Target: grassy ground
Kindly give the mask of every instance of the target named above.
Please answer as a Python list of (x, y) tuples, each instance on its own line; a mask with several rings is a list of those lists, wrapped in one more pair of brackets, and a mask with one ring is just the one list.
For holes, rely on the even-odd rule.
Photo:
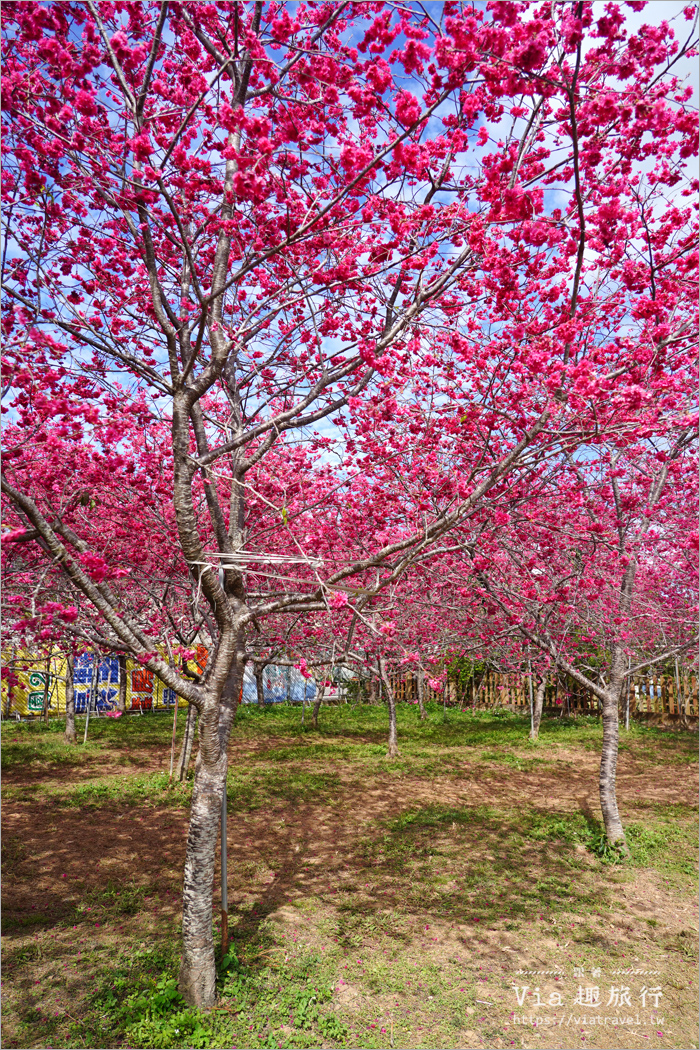
[(399, 706), (400, 758), (386, 761), (386, 713), (373, 707), (323, 709), (319, 731), (301, 729), (299, 708), (241, 709), (231, 743), (229, 781), (229, 891), (232, 950), (220, 963), (220, 1004), (207, 1016), (185, 1008), (177, 993), (179, 901), (190, 786), (167, 787), (171, 720), (159, 714), (92, 721), (86, 747), (62, 744), (59, 725), (3, 724), (3, 1045), (7, 1047), (697, 1047), (697, 740), (693, 735), (635, 726), (622, 737), (618, 795), (632, 855), (623, 864), (605, 850), (601, 837), (596, 770), (602, 731), (594, 719), (544, 721), (540, 744), (529, 744), (523, 718), (501, 712), (476, 715), (433, 707), (422, 724), (414, 706)]

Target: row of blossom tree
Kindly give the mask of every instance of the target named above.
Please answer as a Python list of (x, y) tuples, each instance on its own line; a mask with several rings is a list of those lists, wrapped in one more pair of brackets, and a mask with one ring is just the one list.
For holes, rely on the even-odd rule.
[[(247, 660), (289, 645), (313, 659), (320, 635), (346, 655), (371, 646), (382, 661), (433, 647), (435, 636), (520, 637), (583, 680), (581, 627), (611, 653), (607, 684), (592, 682), (604, 705), (606, 785), (601, 797), (609, 837), (623, 837), (613, 793), (617, 698), (632, 648), (637, 662), (684, 649), (692, 600), (683, 505), (692, 485), (690, 387), (695, 320), (696, 232), (687, 160), (696, 150), (696, 123), (677, 69), (696, 47), (695, 7), (678, 24), (626, 29), (626, 13), (643, 2), (610, 5), (533, 3), (245, 2), (69, 2), (12, 3), (4, 17), (3, 286), (6, 418), (2, 488), (6, 511), (5, 554), (12, 630), (45, 639), (66, 637), (138, 659), (199, 712), (199, 742), (184, 876), (181, 990), (190, 1003), (209, 1008), (215, 996), (212, 896), (215, 850), (234, 713)], [(211, 652), (203, 671), (189, 657), (204, 636)]]

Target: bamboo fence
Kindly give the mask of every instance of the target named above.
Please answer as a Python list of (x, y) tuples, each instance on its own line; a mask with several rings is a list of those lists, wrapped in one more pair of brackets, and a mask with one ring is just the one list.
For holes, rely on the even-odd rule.
[[(512, 708), (530, 708), (530, 686), (528, 673), (502, 673), (489, 668), (464, 682), (447, 680), (442, 693), (432, 689), (425, 683), (424, 699), (467, 709)], [(683, 670), (679, 675), (678, 685), (674, 674), (632, 675), (627, 684), (630, 715), (684, 715), (688, 717), (698, 717), (698, 676)], [(558, 674), (547, 682), (543, 708), (573, 714), (593, 714), (599, 711), (600, 704), (598, 698), (566, 675)], [(392, 682), (396, 701), (417, 702), (417, 680), (415, 676), (394, 676)], [(620, 709), (626, 710), (627, 695), (623, 692)]]

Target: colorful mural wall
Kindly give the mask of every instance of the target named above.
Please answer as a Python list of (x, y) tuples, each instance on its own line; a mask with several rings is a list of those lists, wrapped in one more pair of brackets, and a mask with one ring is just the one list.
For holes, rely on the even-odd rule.
[[(73, 681), (76, 714), (95, 713), (101, 714), (118, 709), (121, 674), (126, 673), (126, 711), (172, 710), (176, 700), (175, 692), (166, 686), (149, 670), (130, 658), (120, 663), (119, 656), (96, 656), (89, 652), (75, 656)], [(49, 718), (64, 714), (67, 665), (65, 655), (37, 656), (18, 649), (2, 651), (2, 660), (5, 673), (2, 682), (1, 707), (2, 717), (29, 717), (41, 715), (47, 697)], [(304, 679), (296, 668), (267, 665), (263, 677), (265, 701), (270, 703), (290, 701), (313, 700), (316, 690), (312, 681)], [(244, 703), (257, 703), (255, 682), (250, 669), (246, 668), (242, 699)], [(201, 671), (206, 664), (208, 653), (206, 646), (196, 647), (196, 659)], [(187, 707), (187, 702), (180, 697), (180, 707)]]
[[(75, 708), (76, 714), (85, 714), (89, 708), (91, 712), (104, 713), (118, 709), (119, 703), (120, 675), (126, 673), (126, 711), (135, 711), (172, 709), (177, 698), (173, 690), (167, 687), (150, 671), (128, 657), (120, 668), (119, 656), (97, 656), (88, 652), (75, 656), (73, 677)], [(40, 715), (47, 698), (49, 717), (65, 713), (65, 701), (67, 662), (64, 654), (38, 657), (20, 650), (6, 650), (1, 654), (5, 673), (2, 680), (1, 707), (3, 717)], [(201, 668), (205, 666), (207, 655), (206, 647), (197, 646), (197, 660)], [(187, 702), (180, 697), (180, 706), (187, 706)]]

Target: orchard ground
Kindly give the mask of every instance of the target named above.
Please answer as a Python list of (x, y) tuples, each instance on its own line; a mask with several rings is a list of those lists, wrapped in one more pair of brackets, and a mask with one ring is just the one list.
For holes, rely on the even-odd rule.
[(421, 724), (415, 706), (398, 705), (400, 758), (387, 762), (385, 709), (371, 706), (323, 708), (318, 731), (300, 728), (300, 708), (241, 708), (230, 746), (228, 846), (232, 951), (220, 969), (221, 997), (209, 1016), (185, 1009), (176, 992), (182, 870), (191, 786), (168, 787), (171, 720), (159, 714), (93, 721), (86, 747), (62, 744), (61, 725), (2, 724), (3, 799), (3, 1047), (52, 1047), (697, 1047), (697, 737), (693, 734), (635, 725), (622, 735), (618, 793), (632, 852), (623, 864), (602, 848), (596, 774), (602, 731), (594, 718), (544, 720), (539, 744), (528, 743), (526, 719), (504, 712), (471, 713), (429, 705), (429, 720)]

